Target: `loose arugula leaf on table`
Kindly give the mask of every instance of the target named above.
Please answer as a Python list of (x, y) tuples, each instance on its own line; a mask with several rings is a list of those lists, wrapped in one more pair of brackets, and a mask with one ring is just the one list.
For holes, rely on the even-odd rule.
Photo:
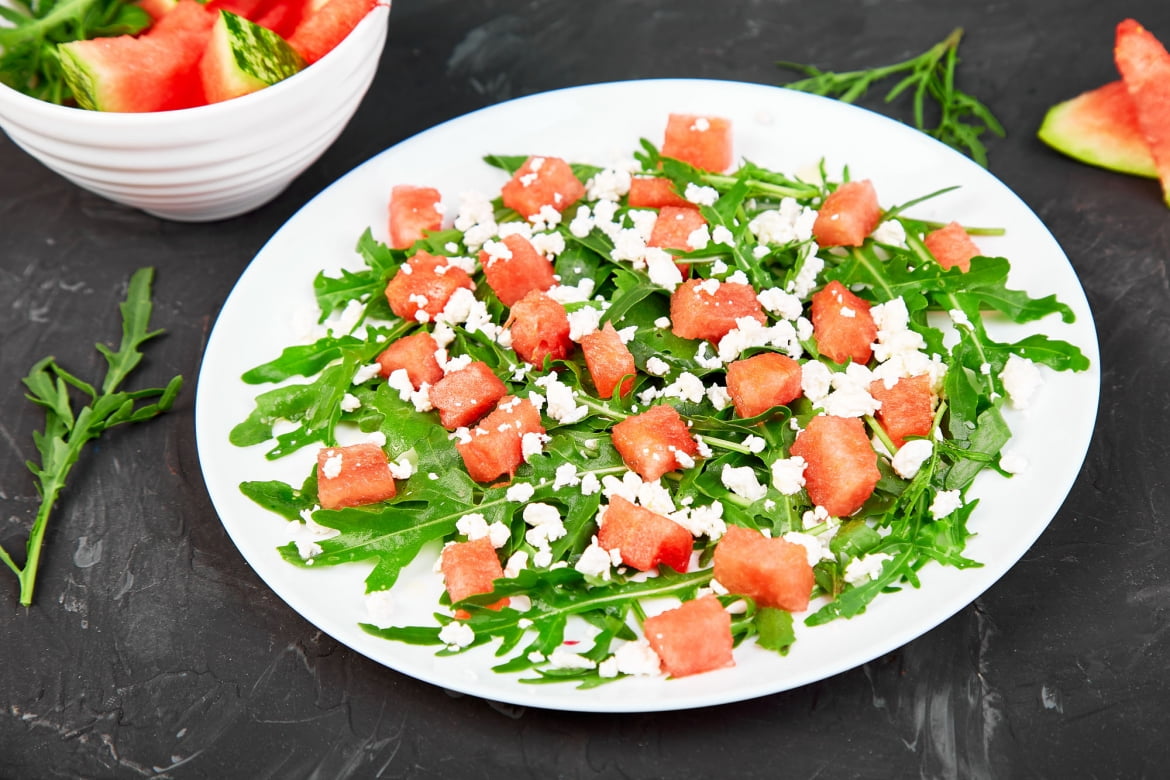
[(9, 24), (0, 26), (0, 82), (33, 97), (59, 104), (72, 102), (73, 95), (63, 76), (57, 48), (58, 43), (102, 37), (135, 34), (147, 28), (151, 22), (149, 14), (131, 0), (30, 0), (0, 6), (0, 19)]
[[(106, 360), (107, 370), (99, 389), (62, 368), (53, 357), (47, 357), (36, 363), (23, 381), (29, 391), (27, 397), (45, 410), (44, 430), (33, 435), (41, 462), (28, 461), (27, 465), (34, 476), (41, 501), (27, 540), (25, 564), (21, 565), (0, 546), (0, 559), (17, 577), (20, 584), (20, 604), (31, 606), (48, 521), (69, 474), (87, 444), (110, 429), (123, 424), (146, 421), (170, 409), (182, 385), (182, 376), (176, 376), (164, 387), (130, 391), (119, 390), (122, 383), (140, 363), (143, 357), (140, 347), (163, 332), (148, 330), (152, 307), (149, 293), (154, 269), (143, 268), (131, 276), (125, 301), (119, 307), (122, 320), (121, 344), (116, 351), (99, 342), (96, 347)], [(75, 408), (74, 399), (77, 392), (87, 400), (84, 405)]]
[[(778, 62), (778, 66), (803, 73), (806, 78), (785, 84), (787, 88), (835, 98), (850, 104), (863, 97), (871, 87), (892, 77), (901, 78), (885, 96), (885, 102), (891, 103), (904, 93), (911, 94), (914, 127), (969, 155), (982, 166), (987, 167), (987, 150), (980, 137), (986, 130), (1002, 138), (1005, 134), (1004, 128), (987, 106), (956, 86), (957, 50), (963, 34), (962, 28), (956, 28), (945, 39), (919, 55), (890, 65), (848, 72), (827, 72), (813, 66), (784, 61)], [(935, 104), (938, 116), (936, 125), (928, 126), (927, 109), (928, 101)]]

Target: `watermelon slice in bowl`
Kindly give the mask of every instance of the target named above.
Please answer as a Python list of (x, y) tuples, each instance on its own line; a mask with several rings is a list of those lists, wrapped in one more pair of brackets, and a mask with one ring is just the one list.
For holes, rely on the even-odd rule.
[(0, 83), (0, 126), (17, 145), (57, 173), (85, 189), (164, 218), (191, 222), (222, 219), (248, 212), (275, 198), (331, 145), (354, 114), (373, 79), (386, 38), (390, 6), (381, 0), (326, 56), (287, 79), (244, 96), (208, 105), (138, 114), (92, 111), (40, 101)]

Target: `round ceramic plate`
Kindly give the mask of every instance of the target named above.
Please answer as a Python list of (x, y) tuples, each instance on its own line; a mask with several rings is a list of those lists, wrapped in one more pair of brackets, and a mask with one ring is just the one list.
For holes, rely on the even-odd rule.
[[(622, 712), (690, 708), (747, 699), (807, 684), (865, 663), (923, 634), (974, 600), (1022, 556), (1058, 511), (1081, 467), (1095, 420), (1099, 386), (1097, 342), (1091, 314), (1074, 272), (1059, 246), (1033, 212), (1003, 184), (970, 160), (913, 129), (882, 116), (835, 101), (762, 85), (702, 80), (626, 81), (567, 89), (503, 103), (447, 122), (386, 150), (328, 187), (283, 226), (250, 264), (224, 306), (208, 344), (197, 389), (197, 442), (206, 485), (222, 522), (248, 563), (297, 613), (344, 644), (397, 671), (451, 690), (509, 703), (567, 710)], [(921, 587), (882, 596), (862, 615), (811, 629), (799, 626), (798, 640), (786, 658), (748, 644), (736, 651), (736, 666), (683, 679), (629, 678), (586, 691), (562, 684), (531, 685), (494, 672), (491, 646), (450, 657), (435, 657), (433, 649), (386, 641), (364, 633), (357, 624), (368, 621), (363, 583), (370, 564), (306, 570), (284, 562), (276, 548), (289, 540), (288, 523), (245, 499), (238, 487), (241, 480), (281, 479), (298, 485), (310, 468), (314, 454), (303, 451), (276, 463), (263, 458), (264, 447), (236, 448), (227, 441), (230, 429), (248, 416), (259, 388), (242, 383), (240, 375), (295, 342), (313, 302), (311, 282), (318, 271), (355, 265), (354, 244), (365, 229), (386, 241), (387, 197), (392, 184), (407, 183), (438, 187), (453, 208), (461, 191), (497, 192), (506, 175), (480, 161), (485, 154), (539, 154), (604, 165), (630, 158), (643, 136), (659, 144), (670, 112), (725, 116), (732, 119), (737, 156), (786, 172), (814, 169), (822, 158), (833, 178), (847, 165), (852, 179), (871, 178), (884, 205), (896, 204), (956, 184), (959, 189), (911, 209), (912, 217), (1005, 228), (1004, 236), (978, 239), (985, 252), (1014, 260), (1010, 286), (1039, 295), (1055, 294), (1076, 312), (1076, 323), (1064, 324), (1055, 316), (1027, 326), (999, 325), (991, 335), (1006, 342), (1037, 331), (1078, 344), (1092, 362), (1092, 369), (1077, 374), (1044, 370), (1045, 381), (1028, 409), (1007, 414), (1016, 436), (1009, 446), (1031, 464), (1012, 479), (984, 472), (970, 492), (981, 500), (971, 520), (968, 554), (984, 566), (961, 571), (932, 565), (921, 571)], [(428, 625), (442, 587), (428, 557), (409, 567), (391, 593), (405, 624)]]

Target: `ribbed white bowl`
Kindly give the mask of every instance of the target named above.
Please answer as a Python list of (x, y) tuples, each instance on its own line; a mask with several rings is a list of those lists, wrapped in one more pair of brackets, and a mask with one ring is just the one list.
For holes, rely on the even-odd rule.
[(272, 200), (325, 151), (347, 125), (372, 82), (386, 38), (389, 2), (378, 6), (333, 51), (303, 71), (275, 85), (243, 97), (196, 108), (150, 113), (105, 113), (60, 106), (35, 99), (0, 84), (0, 126), (16, 144), (51, 169), (85, 189), (161, 217), (183, 221), (209, 221), (243, 214)]

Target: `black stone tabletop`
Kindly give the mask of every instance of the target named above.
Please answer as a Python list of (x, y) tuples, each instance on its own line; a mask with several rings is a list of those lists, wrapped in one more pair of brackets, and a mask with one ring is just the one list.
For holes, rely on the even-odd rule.
[[(187, 382), (172, 412), (145, 424), (114, 430), (83, 452), (48, 526), (34, 605), (19, 606), (16, 579), (0, 567), (0, 778), (791, 777), (874, 778), (1165, 777), (1170, 750), (1170, 531), (1165, 528), (1170, 456), (1170, 213), (1156, 181), (1095, 169), (1057, 154), (1035, 137), (1048, 106), (1118, 77), (1112, 56), (1114, 26), (1129, 16), (1170, 42), (1170, 5), (1163, 0), (942, 0), (673, 0), (585, 3), (560, 0), (395, 0), (377, 78), (352, 122), (329, 150), (274, 201), (244, 216), (204, 225), (165, 221), (86, 192), (57, 176), (0, 135), (0, 543), (19, 560), (39, 500), (26, 462), (42, 418), (19, 380), (47, 354), (82, 376), (95, 376), (103, 363), (92, 344), (114, 341), (127, 278), (140, 266), (156, 268), (154, 326), (164, 329), (133, 381), (140, 386), (182, 374)], [(958, 84), (990, 106), (1008, 131), (1005, 138), (986, 137), (991, 170), (1033, 209), (1066, 251), (1092, 307), (1101, 349), (1101, 398), (1088, 458), (1064, 505), (1035, 544), (995, 585), (936, 629), (862, 666), (790, 691), (704, 709), (621, 715), (567, 713), (505, 705), (454, 693), (385, 668), (323, 634), (266, 587), (231, 542), (206, 493), (195, 445), (195, 384), (210, 330), (235, 281), (271, 235), (316, 193), (365, 159), (438, 123), (505, 100), (568, 86), (638, 78), (700, 77), (778, 85), (792, 77), (774, 64), (782, 59), (845, 71), (897, 61), (922, 51), (962, 26)], [(907, 121), (905, 107), (886, 107), (877, 94), (863, 104)]]

